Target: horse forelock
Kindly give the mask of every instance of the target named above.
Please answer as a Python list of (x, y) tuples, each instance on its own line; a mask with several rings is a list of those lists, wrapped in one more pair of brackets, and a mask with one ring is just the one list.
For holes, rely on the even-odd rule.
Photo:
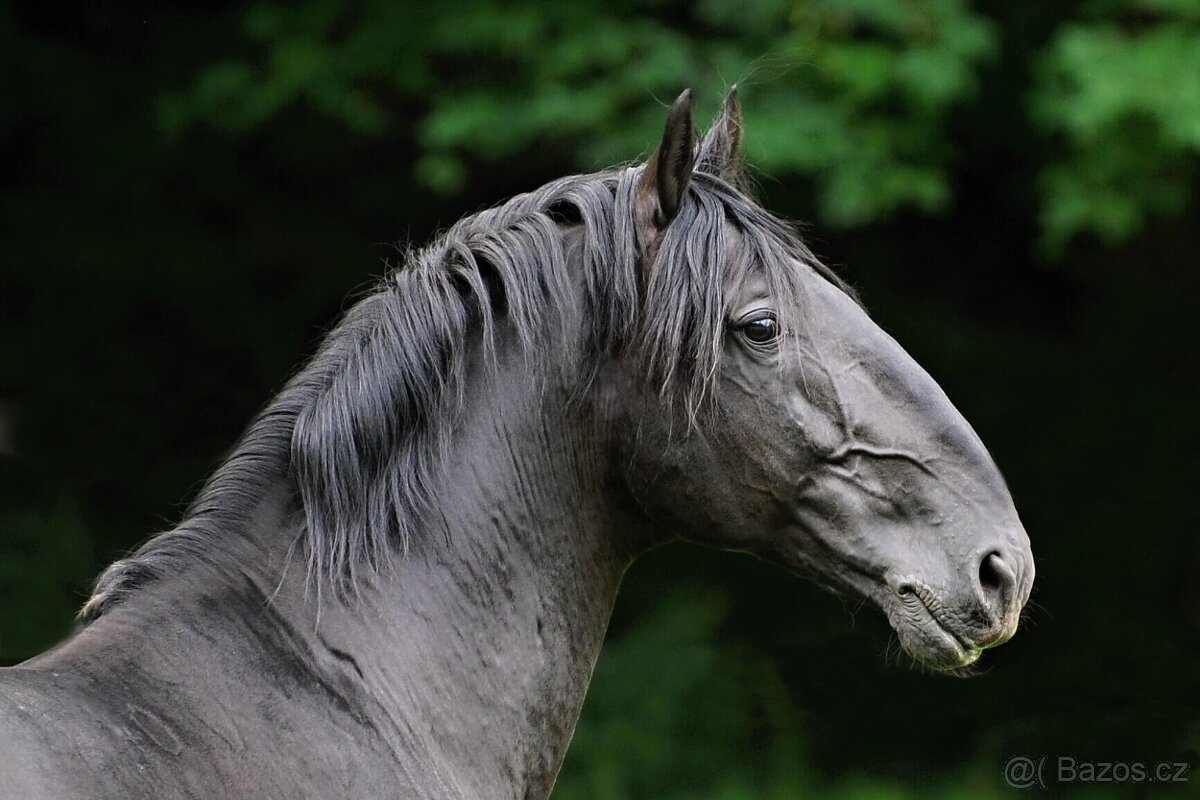
[[(852, 292), (812, 255), (793, 229), (768, 213), (728, 181), (700, 170), (689, 184), (688, 196), (664, 236), (653, 265), (641, 265), (632, 209), (640, 167), (565, 178), (461, 220), (383, 279), (374, 292), (353, 306), (311, 359), (257, 417), (222, 466), (213, 474), (176, 528), (156, 536), (102, 574), (80, 617), (91, 621), (140, 587), (201, 561), (217, 562), (224, 537), (248, 536), (251, 516), (264, 494), (283, 480), (292, 483), (304, 515), (299, 537), (316, 587), (354, 588), (361, 569), (376, 570), (404, 548), (429, 516), (432, 483), (442, 464), (464, 386), (466, 360), (474, 336), (481, 336), (484, 353), (494, 353), (498, 327), (510, 328), (536, 368), (555, 369), (586, 385), (605, 358), (623, 355), (640, 360), (646, 375), (674, 407), (684, 408), (693, 420), (711, 397), (722, 348), (729, 288), (752, 269), (761, 270), (776, 296), (798, 296), (802, 263), (853, 296)], [(563, 349), (564, 327), (574, 326), (581, 348)], [(567, 227), (574, 229), (576, 246), (568, 249)]]

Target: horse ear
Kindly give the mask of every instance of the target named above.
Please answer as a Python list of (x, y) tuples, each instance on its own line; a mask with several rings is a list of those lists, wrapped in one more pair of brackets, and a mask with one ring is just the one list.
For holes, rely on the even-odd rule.
[(744, 167), (742, 155), (743, 125), (741, 107), (736, 84), (730, 88), (718, 117), (700, 144), (697, 169), (721, 178), (732, 185), (739, 186), (743, 183)]
[(647, 261), (651, 260), (662, 233), (677, 214), (694, 169), (694, 137), (691, 110), (692, 97), (691, 89), (682, 92), (672, 105), (668, 113), (662, 141), (646, 166), (638, 182), (635, 209), (644, 252), (648, 255)]

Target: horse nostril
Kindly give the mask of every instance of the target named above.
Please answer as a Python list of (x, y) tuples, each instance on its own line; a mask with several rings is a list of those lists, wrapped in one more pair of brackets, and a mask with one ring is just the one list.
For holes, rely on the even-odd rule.
[(1016, 581), (1015, 574), (999, 551), (991, 551), (982, 558), (979, 567), (979, 584), (987, 604), (995, 615), (1002, 618), (1006, 615)]

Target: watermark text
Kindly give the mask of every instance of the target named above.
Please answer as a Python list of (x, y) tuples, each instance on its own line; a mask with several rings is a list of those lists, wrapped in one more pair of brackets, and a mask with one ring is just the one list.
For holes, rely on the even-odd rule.
[(1184, 783), (1189, 781), (1190, 763), (1177, 761), (1109, 761), (1091, 760), (1070, 756), (1041, 756), (1034, 758), (1018, 755), (1010, 758), (1004, 763), (1003, 775), (1006, 785), (1016, 789), (1046, 789), (1053, 784), (1109, 784)]

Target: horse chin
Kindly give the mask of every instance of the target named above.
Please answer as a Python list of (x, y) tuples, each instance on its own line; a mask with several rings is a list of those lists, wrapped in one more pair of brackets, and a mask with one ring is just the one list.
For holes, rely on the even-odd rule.
[(910, 604), (898, 602), (885, 608), (885, 613), (904, 650), (920, 664), (936, 671), (958, 676), (971, 675), (969, 668), (978, 661), (982, 653), (982, 648), (970, 645), (927, 611), (915, 609)]

